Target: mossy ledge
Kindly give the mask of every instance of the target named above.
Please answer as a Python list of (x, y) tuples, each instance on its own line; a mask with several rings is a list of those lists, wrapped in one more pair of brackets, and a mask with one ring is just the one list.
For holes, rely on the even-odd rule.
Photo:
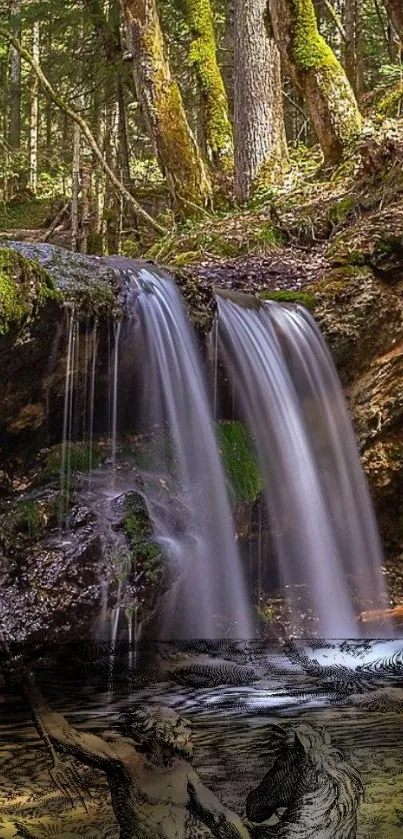
[[(23, 307), (22, 318), (29, 314), (35, 317), (40, 304), (51, 299), (63, 306), (73, 308), (77, 316), (120, 317), (122, 310), (118, 298), (116, 274), (106, 261), (100, 258), (76, 253), (48, 244), (34, 244), (22, 242), (0, 242), (0, 278), (2, 274), (2, 264), (21, 267), (16, 277), (22, 285), (21, 296), (25, 302)], [(35, 304), (30, 309), (30, 302)]]
[(12, 329), (21, 327), (35, 317), (40, 307), (51, 301), (61, 300), (61, 295), (50, 275), (38, 262), (28, 259), (13, 249), (0, 248), (0, 335), (5, 335)]

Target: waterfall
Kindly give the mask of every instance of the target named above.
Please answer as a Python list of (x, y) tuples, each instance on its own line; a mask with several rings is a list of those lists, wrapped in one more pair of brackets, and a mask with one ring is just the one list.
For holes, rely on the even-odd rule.
[(385, 594), (381, 571), (382, 553), (373, 511), (345, 401), (333, 362), (313, 319), (301, 306), (287, 307), (272, 302), (251, 307), (240, 306), (225, 296), (218, 295), (219, 350), (229, 375), (233, 376), (240, 406), (255, 443), (264, 474), (268, 507), (273, 527), (273, 537), (283, 583), (289, 594), (292, 608), (297, 608), (292, 596), (299, 586), (306, 586), (311, 608), (318, 619), (319, 633), (328, 638), (356, 637), (359, 633), (355, 618), (354, 595), (372, 607), (379, 607)]
[[(217, 638), (221, 637), (250, 638), (252, 633), (250, 612), (223, 471), (217, 447), (213, 422), (195, 339), (176, 287), (162, 272), (150, 267), (139, 270), (136, 264), (131, 270), (129, 261), (115, 260), (128, 286), (132, 318), (126, 321), (122, 341), (137, 346), (140, 342), (141, 407), (144, 423), (149, 428), (153, 426), (167, 433), (168, 442), (160, 459), (158, 476), (145, 475), (145, 498), (154, 527), (155, 536), (170, 563), (172, 582), (160, 620), (159, 635), (166, 638)], [(133, 365), (137, 362), (134, 349)]]

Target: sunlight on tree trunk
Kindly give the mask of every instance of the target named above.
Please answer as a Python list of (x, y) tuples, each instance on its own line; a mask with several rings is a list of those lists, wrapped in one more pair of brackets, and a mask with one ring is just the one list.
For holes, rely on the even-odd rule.
[[(34, 71), (32, 79), (31, 93), (30, 114), (29, 154), (29, 186), (35, 196), (37, 192), (38, 142), (38, 112), (39, 100), (38, 102), (39, 90), (38, 77)], [(33, 25), (32, 34), (32, 55), (34, 62), (38, 63), (40, 55), (40, 35), (39, 22), (35, 21)]]
[(235, 148), (235, 188), (237, 199), (242, 202), (248, 199), (254, 187), (264, 180), (271, 180), (278, 176), (288, 158), (284, 120), (279, 52), (273, 40), (268, 37), (265, 24), (266, 0), (235, 0), (235, 98), (234, 102)]
[[(10, 52), (10, 119), (9, 136), (10, 146), (19, 151), (21, 139), (21, 59), (18, 51), (11, 45)], [(21, 32), (21, 0), (13, 0), (11, 7), (11, 26), (14, 37), (20, 40)]]
[(132, 56), (133, 72), (137, 93), (160, 166), (166, 178), (176, 206), (180, 208), (189, 205), (203, 206), (210, 200), (211, 188), (207, 172), (187, 120), (179, 87), (171, 73), (166, 46), (159, 19), (156, 0), (121, 0), (127, 28), (128, 42)]
[(284, 68), (297, 88), (306, 100), (314, 128), (323, 151), (325, 161), (330, 164), (338, 162), (350, 141), (358, 135), (362, 127), (362, 118), (351, 86), (344, 70), (331, 49), (319, 33), (312, 0), (267, 0), (273, 34), (279, 48)]
[(233, 142), (232, 131), (228, 114), (228, 101), (221, 72), (217, 62), (216, 43), (213, 15), (210, 0), (187, 0), (187, 17), (192, 39), (189, 55), (190, 62), (196, 72), (202, 96), (207, 147), (213, 165), (227, 171), (233, 167)]

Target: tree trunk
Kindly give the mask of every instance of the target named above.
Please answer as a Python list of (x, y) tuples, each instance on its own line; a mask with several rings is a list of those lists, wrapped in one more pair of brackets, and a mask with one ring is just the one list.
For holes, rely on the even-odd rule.
[(345, 0), (343, 16), (343, 21), (345, 38), (344, 43), (344, 64), (347, 76), (354, 90), (356, 96), (359, 98), (363, 92), (364, 88), (363, 66), (362, 29), (361, 13), (359, 4), (360, 0)]
[(217, 61), (217, 48), (214, 27), (213, 15), (210, 0), (187, 0), (187, 17), (192, 39), (189, 55), (190, 62), (196, 72), (202, 96), (206, 138), (208, 154), (214, 166), (219, 169), (230, 170), (233, 165), (233, 142), (232, 131), (228, 114), (228, 102), (223, 80)]
[(403, 43), (403, 5), (402, 0), (384, 0), (384, 4), (386, 8), (389, 17), (392, 23), (394, 28), (400, 39), (401, 43)]
[(285, 70), (306, 100), (312, 122), (324, 154), (325, 161), (330, 164), (339, 162), (349, 142), (358, 135), (362, 127), (362, 120), (354, 94), (344, 70), (332, 51), (319, 33), (312, 0), (267, 0), (274, 37), (279, 48)]
[[(12, 45), (10, 48), (10, 117), (9, 138), (10, 146), (14, 149), (19, 150), (21, 141), (21, 58), (18, 51)], [(13, 0), (11, 6), (11, 26), (14, 37), (20, 40), (21, 34), (21, 0)]]
[(135, 84), (138, 98), (141, 104), (149, 135), (162, 170), (166, 178), (176, 206), (184, 208), (188, 203), (199, 206), (206, 204), (210, 199), (211, 189), (207, 173), (187, 120), (178, 84), (172, 76), (155, 0), (121, 0), (127, 28), (127, 41), (133, 58), (132, 65)]
[(71, 247), (74, 252), (79, 251), (79, 199), (80, 177), (80, 145), (81, 133), (78, 125), (74, 123), (73, 132), (73, 150), (72, 173), (72, 193), (71, 216)]
[(235, 161), (235, 188), (237, 199), (242, 202), (248, 199), (253, 189), (260, 181), (277, 174), (287, 159), (287, 147), (285, 133), (279, 52), (273, 40), (268, 37), (265, 22), (266, 0), (235, 0), (235, 54), (234, 59), (235, 73), (234, 111)]
[(234, 102), (234, 53), (235, 31), (235, 0), (227, 0), (226, 8), (225, 27), (221, 48), (222, 52), (221, 62), (223, 79), (225, 86), (228, 103), (229, 114), (231, 123), (233, 122)]
[[(29, 151), (29, 186), (35, 196), (37, 192), (37, 176), (38, 162), (37, 158), (38, 152), (38, 115), (39, 93), (39, 86), (37, 74), (34, 73), (32, 79), (30, 109)], [(39, 22), (35, 21), (33, 25), (32, 34), (32, 57), (35, 62), (39, 64), (40, 52), (40, 35)]]

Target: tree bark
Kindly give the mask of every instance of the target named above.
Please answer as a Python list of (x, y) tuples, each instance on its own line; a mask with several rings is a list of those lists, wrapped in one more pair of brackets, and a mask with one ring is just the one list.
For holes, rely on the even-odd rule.
[[(18, 51), (11, 45), (10, 52), (10, 116), (9, 137), (10, 147), (19, 151), (21, 140), (21, 59)], [(11, 23), (13, 35), (19, 40), (21, 36), (21, 0), (12, 0), (11, 9)]]
[(182, 208), (188, 204), (203, 206), (210, 200), (211, 188), (207, 172), (188, 123), (178, 85), (171, 73), (164, 39), (157, 10), (156, 0), (120, 0), (127, 27), (127, 42), (132, 55), (132, 66), (137, 95), (140, 102), (147, 127), (159, 163), (168, 183), (172, 196), (177, 207)]
[(284, 68), (297, 88), (305, 98), (316, 133), (324, 154), (325, 161), (330, 164), (337, 163), (341, 158), (349, 142), (358, 135), (362, 127), (362, 118), (351, 86), (344, 70), (332, 51), (319, 33), (312, 0), (268, 0), (268, 6), (273, 33), (280, 52)]
[(189, 54), (190, 63), (196, 73), (201, 92), (208, 154), (214, 166), (219, 169), (228, 170), (233, 168), (233, 137), (228, 112), (228, 102), (223, 80), (217, 60), (217, 49), (212, 8), (209, 0), (186, 0), (187, 18), (192, 38)]
[(387, 10), (388, 16), (392, 23), (395, 30), (398, 35), (401, 42), (403, 45), (403, 5), (402, 0), (384, 0), (384, 4)]
[(241, 202), (247, 201), (253, 189), (260, 181), (277, 175), (287, 159), (287, 149), (284, 120), (279, 52), (274, 42), (267, 34), (265, 20), (266, 0), (235, 0), (235, 53), (234, 57), (235, 73), (234, 112), (235, 162), (235, 189), (237, 199)]

